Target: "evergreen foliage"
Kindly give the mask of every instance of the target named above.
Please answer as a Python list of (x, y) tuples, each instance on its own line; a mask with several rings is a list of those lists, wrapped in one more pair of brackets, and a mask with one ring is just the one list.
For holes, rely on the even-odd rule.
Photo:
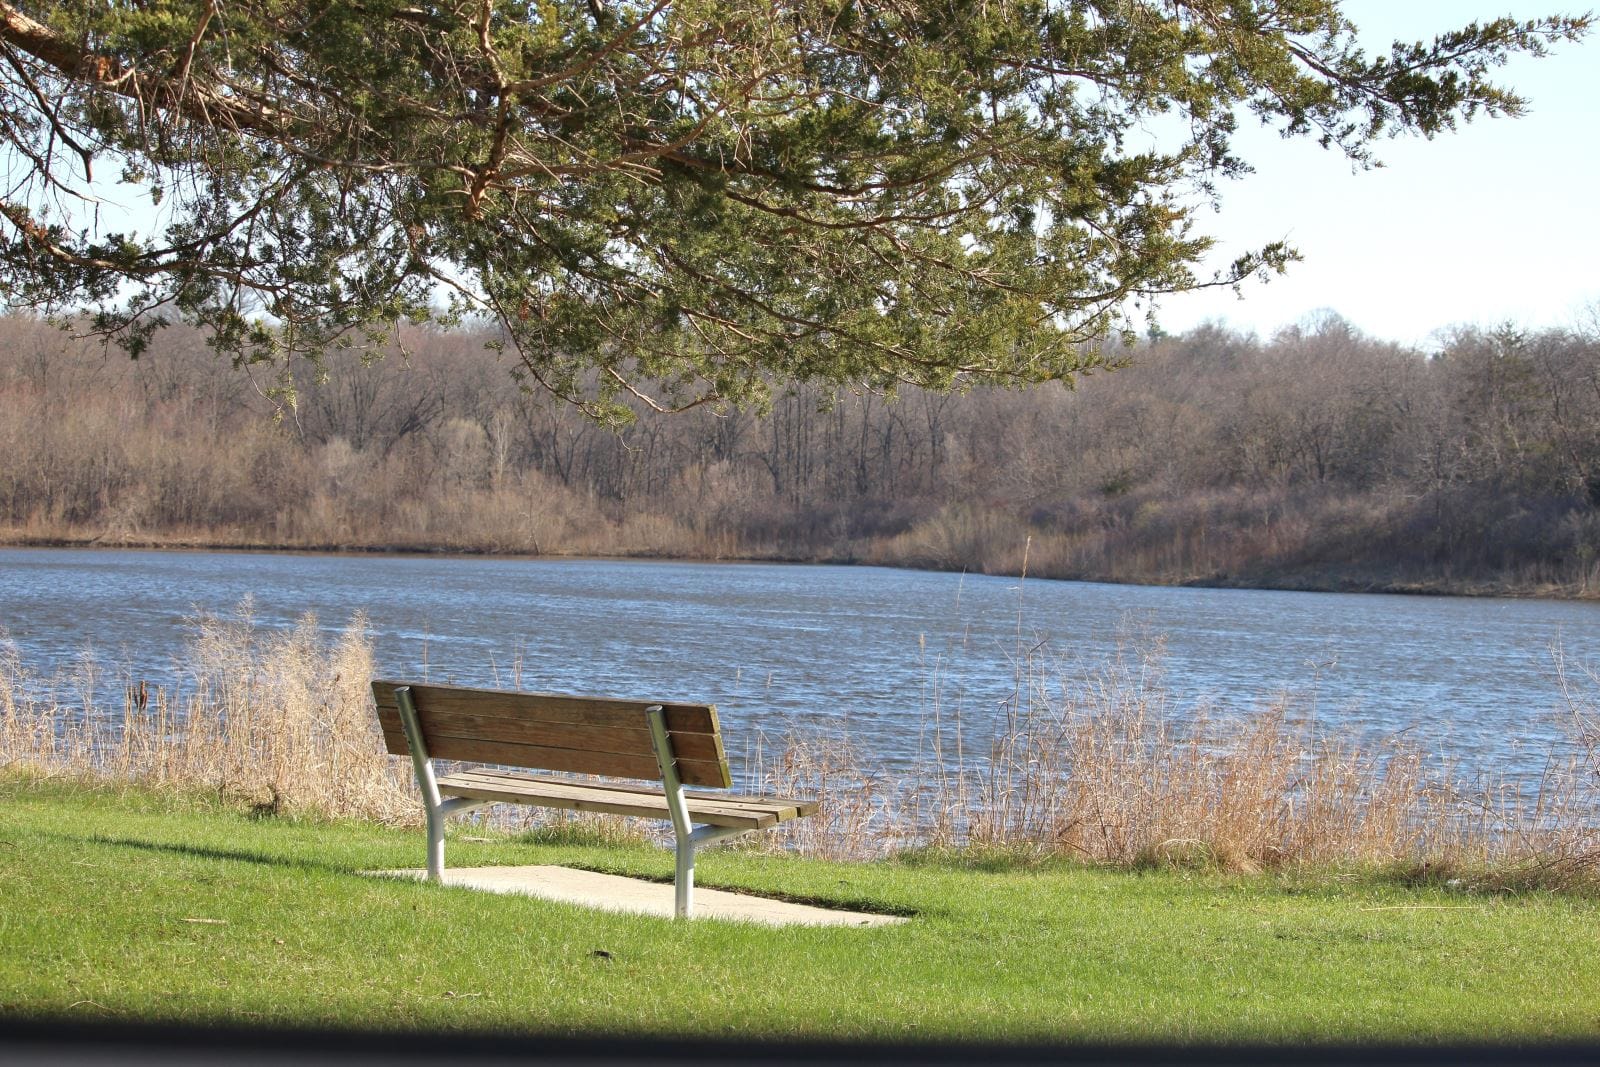
[[(401, 321), (489, 315), (530, 381), (614, 421), (631, 418), (627, 397), (660, 409), (710, 402), (763, 405), (774, 382), (933, 387), (1062, 379), (1108, 360), (1098, 341), (1136, 326), (1137, 308), (1164, 294), (1281, 270), (1295, 252), (1278, 243), (1253, 251), (1213, 278), (1196, 273), (1209, 242), (1195, 224), (1220, 179), (1248, 169), (1230, 145), (1241, 116), (1314, 138), (1366, 166), (1377, 138), (1401, 131), (1429, 135), (1480, 114), (1518, 113), (1523, 101), (1488, 79), (1497, 63), (1584, 34), (1588, 16), (1490, 21), (1369, 57), (1334, 0), (531, 0), (0, 0), (0, 129), (10, 172), (0, 203), (0, 290), (14, 306), (97, 309), (94, 325), (136, 355), (170, 321), (199, 323), (235, 361), (280, 361), (350, 348), (376, 352)], [(82, 220), (109, 167), (160, 207), (154, 233), (110, 233)]]

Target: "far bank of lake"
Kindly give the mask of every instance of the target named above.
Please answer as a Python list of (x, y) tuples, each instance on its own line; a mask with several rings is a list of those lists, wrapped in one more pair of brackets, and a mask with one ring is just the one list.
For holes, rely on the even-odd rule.
[[(948, 573), (977, 573), (965, 568), (844, 555), (808, 557), (779, 552), (734, 553), (706, 556), (643, 549), (618, 555), (560, 552), (533, 554), (487, 546), (418, 543), (272, 543), (212, 536), (157, 535), (134, 537), (40, 537), (0, 529), (0, 547), (148, 551), (195, 551), (372, 556), (401, 556), (558, 560), (601, 560), (689, 563), (748, 563), (878, 567)], [(1263, 565), (1234, 572), (1213, 571), (1163, 578), (1112, 578), (1029, 568), (1025, 576), (1033, 580), (1087, 582), (1116, 585), (1178, 586), (1200, 588), (1484, 598), (1526, 598), (1600, 602), (1600, 582), (1492, 579), (1349, 565), (1274, 567)], [(1021, 567), (984, 571), (985, 576), (1016, 579), (1025, 577)]]

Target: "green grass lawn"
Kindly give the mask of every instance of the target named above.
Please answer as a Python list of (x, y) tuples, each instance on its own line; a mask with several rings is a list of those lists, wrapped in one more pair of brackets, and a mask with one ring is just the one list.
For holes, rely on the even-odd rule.
[[(1592, 1038), (1600, 1034), (1600, 901), (1553, 895), (1492, 896), (1442, 888), (1408, 888), (1373, 877), (1265, 878), (1167, 872), (1140, 875), (1061, 866), (1040, 870), (983, 871), (930, 863), (836, 864), (727, 851), (703, 855), (699, 882), (916, 914), (908, 924), (883, 928), (769, 928), (711, 921), (685, 923), (362, 876), (360, 870), (420, 864), (421, 832), (257, 817), (223, 804), (143, 793), (117, 793), (11, 779), (0, 782), (0, 1016), (550, 1032), (1003, 1040), (1400, 1040)], [(660, 877), (670, 876), (670, 854), (647, 846), (558, 845), (457, 839), (448, 848), (452, 866), (557, 862)]]

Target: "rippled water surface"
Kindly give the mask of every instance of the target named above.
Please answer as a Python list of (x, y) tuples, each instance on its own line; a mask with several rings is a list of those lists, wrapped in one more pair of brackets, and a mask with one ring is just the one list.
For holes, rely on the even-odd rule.
[(845, 733), (892, 764), (911, 758), (936, 701), (946, 717), (958, 711), (976, 737), (1012, 688), (1017, 649), (1048, 648), (1067, 672), (1091, 670), (1124, 646), (1134, 655), (1158, 642), (1165, 687), (1180, 712), (1203, 702), (1226, 709), (1253, 707), (1287, 690), (1325, 721), (1373, 731), (1401, 731), (1476, 768), (1536, 765), (1559, 732), (1561, 701), (1551, 649), (1563, 645), (1570, 660), (1600, 663), (1600, 605), (1582, 603), (1135, 587), (848, 567), (74, 550), (0, 550), (0, 622), (32, 671), (70, 670), (87, 647), (106, 666), (158, 681), (168, 679), (196, 612), (229, 613), (247, 596), (258, 624), (287, 627), (308, 611), (333, 630), (365, 611), (383, 672), (470, 684), (510, 684), (515, 667), (525, 688), (716, 702), (736, 746), (751, 737), (756, 723), (777, 730), (790, 721)]

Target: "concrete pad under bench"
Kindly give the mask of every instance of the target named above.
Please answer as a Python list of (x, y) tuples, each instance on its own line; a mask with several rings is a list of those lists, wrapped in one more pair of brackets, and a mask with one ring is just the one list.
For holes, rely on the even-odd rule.
[[(444, 869), (443, 884), (499, 893), (521, 894), (613, 911), (638, 913), (669, 918), (674, 915), (674, 885), (550, 865), (509, 866)], [(792, 925), (869, 927), (897, 924), (906, 921), (903, 917), (832, 909), (701, 887), (696, 889), (696, 916), (777, 926)], [(373, 872), (383, 876), (424, 879), (427, 870), (409, 869)]]

